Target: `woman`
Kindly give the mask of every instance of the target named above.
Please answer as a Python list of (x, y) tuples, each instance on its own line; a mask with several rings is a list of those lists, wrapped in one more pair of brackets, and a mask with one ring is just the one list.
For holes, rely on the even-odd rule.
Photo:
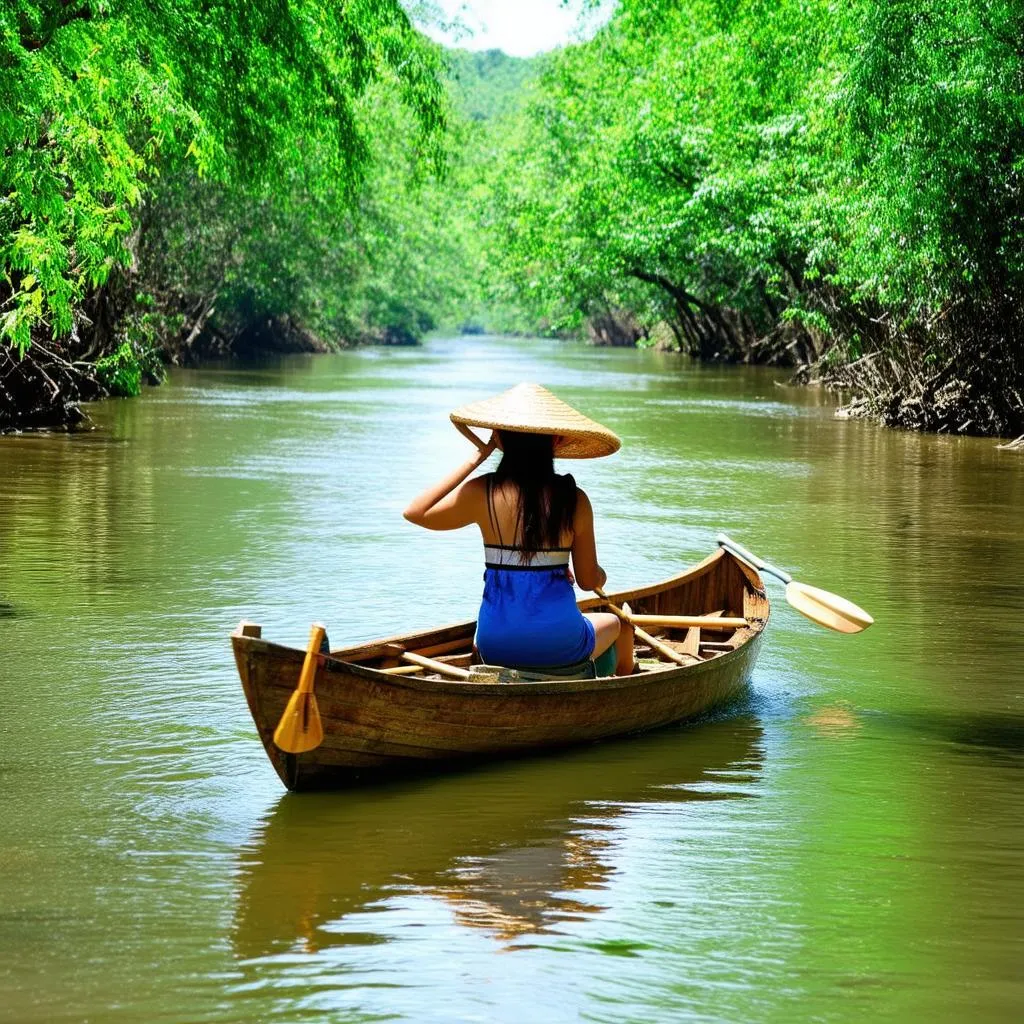
[[(572, 476), (554, 473), (555, 446), (567, 439), (549, 432), (497, 429), (486, 444), (465, 430), (478, 443), (478, 454), (414, 500), (404, 512), (406, 520), (429, 529), (449, 530), (475, 524), (481, 529), (485, 550), (485, 587), (477, 626), (476, 645), (484, 662), (520, 668), (560, 667), (595, 659), (599, 674), (627, 675), (634, 671), (632, 629), (610, 613), (581, 613), (576, 605), (572, 575), (586, 591), (605, 585), (606, 575), (597, 560), (591, 504), (585, 492), (577, 488)], [(503, 453), (497, 471), (468, 479), (497, 446)]]

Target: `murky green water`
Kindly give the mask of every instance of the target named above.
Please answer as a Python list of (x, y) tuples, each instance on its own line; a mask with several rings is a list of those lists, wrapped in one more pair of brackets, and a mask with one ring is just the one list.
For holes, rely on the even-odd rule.
[[(15, 1021), (681, 1021), (1009, 1020), (1024, 1003), (1024, 460), (985, 441), (914, 436), (834, 419), (827, 396), (778, 387), (771, 372), (685, 369), (673, 357), (534, 342), (438, 340), (422, 350), (371, 350), (252, 368), (181, 372), (141, 400), (100, 405), (91, 435), (0, 438), (0, 1019)], [(325, 619), (335, 644), (473, 616), (481, 585), (478, 538), (415, 530), (399, 514), (409, 496), (468, 454), (446, 410), (524, 379), (540, 381), (621, 433), (625, 447), (614, 459), (572, 466), (596, 504), (600, 553), (615, 587), (657, 579), (705, 555), (720, 528), (809, 581), (845, 594), (874, 612), (879, 625), (858, 638), (817, 631), (779, 601), (749, 700), (726, 717), (697, 727), (361, 793), (287, 797), (264, 758), (236, 679), (226, 635), (242, 616), (262, 621), (268, 637), (303, 644), (311, 620)]]

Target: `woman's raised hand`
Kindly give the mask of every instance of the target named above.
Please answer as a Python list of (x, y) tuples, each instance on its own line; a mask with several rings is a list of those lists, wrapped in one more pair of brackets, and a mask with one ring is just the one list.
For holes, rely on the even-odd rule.
[(482, 462), (498, 447), (497, 440), (497, 433), (492, 430), (489, 440), (485, 441), (476, 434), (471, 428), (464, 424), (456, 422), (455, 427), (478, 449), (478, 464)]
[(482, 464), (498, 446), (498, 439), (496, 431), (492, 431), (490, 437), (487, 442), (478, 444), (479, 460)]

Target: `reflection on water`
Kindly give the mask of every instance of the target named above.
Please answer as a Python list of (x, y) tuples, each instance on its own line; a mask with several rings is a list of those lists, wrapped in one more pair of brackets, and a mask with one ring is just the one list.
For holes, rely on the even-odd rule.
[[(245, 958), (296, 949), (311, 953), (349, 939), (343, 919), (397, 893), (417, 892), (447, 902), (459, 924), (484, 929), (501, 942), (556, 930), (559, 922), (583, 919), (600, 911), (596, 895), (613, 875), (617, 830), (634, 803), (672, 803), (752, 794), (762, 755), (757, 721), (744, 718), (707, 726), (688, 735), (673, 729), (638, 742), (623, 741), (547, 758), (527, 759), (421, 783), (403, 782), (344, 797), (317, 794), (283, 797), (242, 850), (239, 908), (234, 936), (235, 949)], [(728, 779), (728, 784), (709, 794), (699, 784)]]
[[(93, 434), (0, 438), (0, 1021), (443, 1021), (1004, 1021), (1024, 1001), (1024, 807), (1021, 687), (1024, 658), (1024, 459), (985, 440), (915, 436), (832, 418), (832, 396), (783, 386), (773, 370), (688, 367), (673, 356), (530, 341), (439, 339), (420, 350), (371, 350), (174, 374), (142, 399), (98, 405)], [(874, 613), (878, 625), (856, 638), (817, 631), (777, 599), (747, 705), (719, 722), (355, 794), (285, 796), (259, 745), (232, 665), (227, 635), (241, 617), (262, 621), (268, 638), (303, 644), (311, 620), (324, 619), (336, 644), (472, 617), (480, 592), (480, 541), (468, 531), (429, 535), (401, 520), (407, 498), (467, 456), (446, 412), (521, 380), (537, 380), (612, 427), (625, 441), (619, 455), (570, 467), (594, 500), (601, 558), (617, 587), (652, 582), (703, 557), (723, 529), (805, 580), (848, 596)]]

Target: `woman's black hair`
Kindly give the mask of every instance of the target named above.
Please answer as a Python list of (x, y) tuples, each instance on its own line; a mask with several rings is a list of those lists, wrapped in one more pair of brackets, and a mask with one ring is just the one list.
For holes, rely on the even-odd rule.
[(522, 547), (527, 554), (527, 562), (535, 551), (559, 547), (564, 533), (571, 531), (577, 503), (577, 488), (572, 475), (558, 476), (554, 470), (554, 436), (546, 434), (499, 431), (503, 455), (493, 477), (497, 485), (511, 480), (517, 487), (516, 529), (513, 543)]

